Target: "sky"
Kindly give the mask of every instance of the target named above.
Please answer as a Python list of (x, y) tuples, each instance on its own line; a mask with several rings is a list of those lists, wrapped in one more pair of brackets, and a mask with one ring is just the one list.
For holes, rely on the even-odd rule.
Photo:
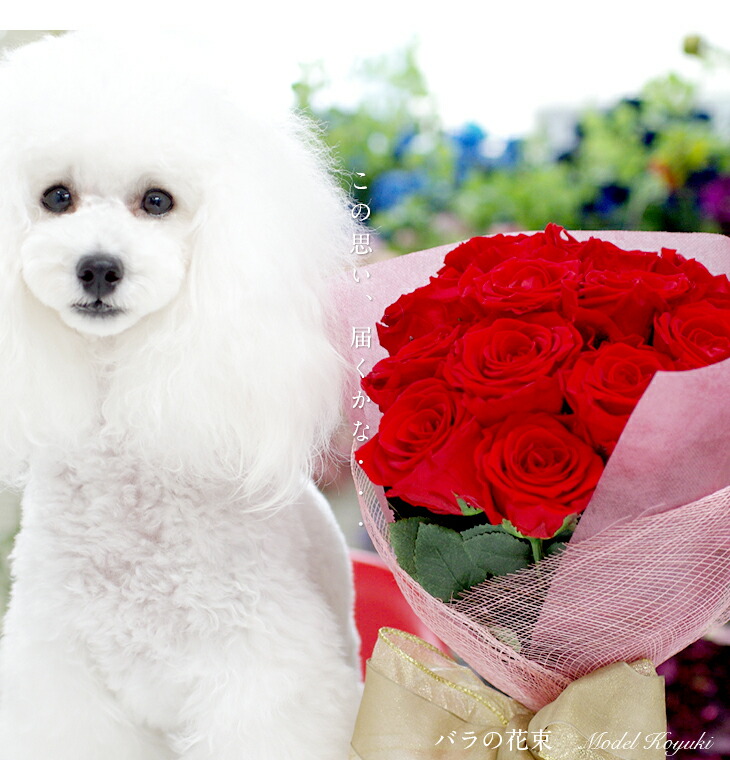
[(62, 4), (41, 0), (31, 8), (5, 14), (4, 23), (15, 29), (118, 27), (128, 32), (132, 41), (137, 30), (163, 26), (180, 28), (199, 40), (212, 40), (219, 56), (228, 51), (228, 62), (220, 67), (245, 72), (253, 96), (263, 103), (290, 104), (289, 84), (299, 78), (300, 64), (321, 60), (333, 84), (328, 96), (333, 101), (346, 104), (358, 101), (360, 84), (352, 74), (358, 61), (389, 53), (415, 42), (417, 59), (447, 127), (475, 120), (495, 136), (507, 137), (531, 131), (540, 111), (608, 104), (624, 95), (636, 94), (648, 80), (674, 71), (695, 82), (711, 99), (730, 101), (730, 65), (713, 70), (682, 53), (682, 41), (687, 34), (699, 34), (718, 47), (730, 50), (730, 2), (726, 0), (694, 0), (669, 11), (668, 4), (635, 0), (614, 0), (611, 4), (558, 0), (546, 2), (449, 2), (431, 6), (368, 0), (335, 3), (313, 0), (288, 7), (275, 3), (256, 3), (256, 11), (245, 12), (231, 0), (127, 1), (115, 4), (70, 0)]

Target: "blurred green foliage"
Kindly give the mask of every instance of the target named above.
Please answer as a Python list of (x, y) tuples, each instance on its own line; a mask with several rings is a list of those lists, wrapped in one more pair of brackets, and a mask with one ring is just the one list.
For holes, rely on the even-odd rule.
[(309, 66), (295, 87), (299, 107), (324, 125), (325, 138), (346, 171), (344, 182), (351, 192), (356, 171), (365, 174), (368, 190), (352, 192), (358, 200), (370, 204), (373, 214), (369, 222), (391, 248), (400, 251), (416, 250), (499, 229), (535, 230), (552, 221), (572, 229), (628, 229), (730, 232), (730, 139), (719, 135), (712, 116), (699, 107), (694, 86), (672, 74), (647, 84), (638, 97), (625, 99), (604, 110), (586, 110), (575, 120), (573, 144), (556, 149), (545, 130), (509, 141), (490, 140), (487, 125), (466, 124), (460, 130), (446, 131), (410, 47), (395, 55), (365, 63), (358, 74), (365, 94), (354, 107), (321, 106), (329, 81), (321, 66)]
[(10, 590), (10, 572), (8, 559), (13, 545), (13, 540), (19, 526), (19, 494), (0, 488), (0, 630), (3, 615), (9, 598)]

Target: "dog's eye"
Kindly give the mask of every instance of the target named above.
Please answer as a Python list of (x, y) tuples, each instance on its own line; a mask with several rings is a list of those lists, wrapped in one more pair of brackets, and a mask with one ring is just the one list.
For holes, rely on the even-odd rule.
[(55, 185), (45, 190), (40, 201), (46, 209), (53, 213), (63, 213), (69, 209), (73, 203), (73, 197), (69, 189), (62, 185)]
[(155, 216), (160, 216), (171, 210), (174, 204), (172, 196), (164, 190), (158, 189), (149, 189), (144, 194), (142, 200), (141, 207), (147, 214)]

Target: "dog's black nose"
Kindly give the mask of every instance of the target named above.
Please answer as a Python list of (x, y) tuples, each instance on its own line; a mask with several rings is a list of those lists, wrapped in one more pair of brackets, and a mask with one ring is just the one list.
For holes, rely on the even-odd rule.
[(79, 261), (76, 268), (77, 277), (85, 291), (95, 298), (100, 299), (112, 292), (123, 277), (123, 266), (121, 260), (116, 256), (104, 254), (92, 254), (82, 257)]

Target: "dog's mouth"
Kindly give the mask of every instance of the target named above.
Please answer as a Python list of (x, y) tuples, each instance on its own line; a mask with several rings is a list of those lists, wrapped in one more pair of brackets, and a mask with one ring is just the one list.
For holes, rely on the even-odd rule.
[(106, 303), (100, 299), (90, 302), (81, 302), (73, 304), (73, 309), (79, 313), (94, 317), (109, 317), (121, 314), (124, 310)]

